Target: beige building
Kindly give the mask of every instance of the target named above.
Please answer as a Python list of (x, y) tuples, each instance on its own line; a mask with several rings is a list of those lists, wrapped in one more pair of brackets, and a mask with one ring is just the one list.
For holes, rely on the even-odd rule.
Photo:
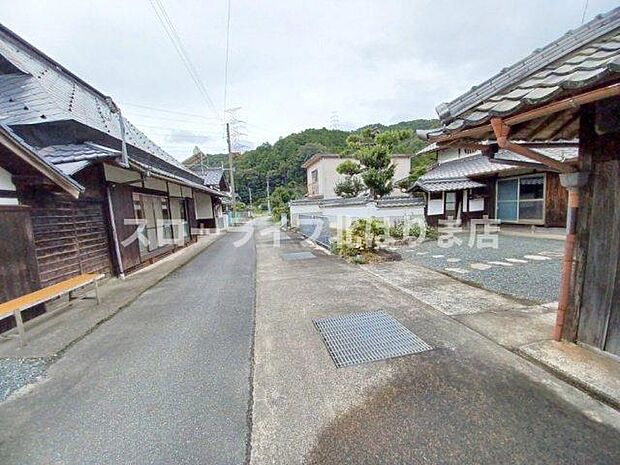
[[(355, 160), (352, 158), (342, 157), (338, 154), (324, 153), (320, 153), (314, 155), (301, 166), (307, 170), (307, 187), (308, 197), (328, 199), (333, 198), (338, 198), (334, 190), (338, 182), (345, 178), (337, 173), (336, 169), (339, 164), (346, 160)], [(392, 154), (392, 161), (396, 167), (394, 176), (394, 180), (405, 178), (409, 175), (410, 169), (410, 154)], [(395, 188), (390, 195), (403, 195), (399, 188)]]

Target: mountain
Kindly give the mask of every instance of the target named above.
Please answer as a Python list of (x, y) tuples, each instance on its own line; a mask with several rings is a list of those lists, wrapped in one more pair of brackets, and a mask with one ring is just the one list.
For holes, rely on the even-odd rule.
[[(283, 137), (273, 144), (265, 143), (254, 149), (236, 156), (234, 162), (236, 191), (244, 202), (249, 202), (250, 189), (254, 201), (265, 198), (268, 178), (271, 192), (278, 186), (284, 186), (295, 196), (303, 196), (306, 184), (306, 174), (301, 165), (316, 152), (341, 153), (346, 147), (346, 139), (351, 133), (361, 130), (349, 131), (323, 128), (319, 129), (309, 129)], [(375, 127), (381, 130), (402, 129), (412, 129), (414, 135), (396, 148), (395, 153), (407, 153), (414, 154), (427, 144), (415, 135), (415, 129), (428, 129), (439, 127), (439, 121), (419, 119), (417, 120), (400, 122), (392, 125), (372, 124), (363, 127)], [(228, 162), (226, 154), (203, 154), (202, 163), (206, 166), (221, 166), (222, 162), (226, 168)], [(200, 164), (200, 156), (196, 153), (183, 162), (186, 166), (192, 167)], [(412, 170), (420, 171), (420, 167), (412, 166)]]

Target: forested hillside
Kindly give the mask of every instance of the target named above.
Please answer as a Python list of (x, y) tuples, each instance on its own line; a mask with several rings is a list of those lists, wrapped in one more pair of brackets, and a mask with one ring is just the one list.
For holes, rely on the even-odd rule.
[[(321, 128), (323, 129), (309, 129), (286, 136), (273, 144), (266, 143), (235, 157), (235, 175), (236, 191), (244, 202), (248, 203), (250, 188), (255, 203), (266, 197), (267, 178), (272, 192), (279, 186), (285, 187), (293, 197), (300, 197), (305, 193), (306, 174), (301, 165), (310, 157), (318, 152), (341, 153), (346, 147), (346, 138), (352, 133), (348, 131)], [(395, 149), (394, 153), (407, 153), (414, 154), (427, 144), (415, 135), (415, 129), (427, 129), (438, 127), (438, 120), (420, 120), (405, 121), (389, 126), (378, 124), (369, 125), (364, 127), (375, 127), (381, 130), (400, 129), (414, 129), (414, 136), (404, 141)], [(227, 166), (227, 154), (204, 154), (203, 163), (207, 166)], [(183, 162), (189, 166), (199, 163), (199, 157), (193, 156)], [(415, 160), (412, 164), (412, 171), (421, 171)], [(426, 157), (420, 161), (426, 164), (432, 162)]]

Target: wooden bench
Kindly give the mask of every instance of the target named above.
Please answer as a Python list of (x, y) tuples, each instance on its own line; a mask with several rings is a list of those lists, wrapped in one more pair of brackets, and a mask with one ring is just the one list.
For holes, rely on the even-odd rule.
[(21, 313), (24, 310), (49, 301), (69, 293), (71, 298), (73, 298), (72, 292), (94, 283), (95, 296), (98, 304), (101, 304), (98, 287), (98, 281), (105, 276), (102, 274), (84, 274), (44, 288), (0, 304), (0, 320), (14, 314), (22, 347), (26, 345), (25, 331)]

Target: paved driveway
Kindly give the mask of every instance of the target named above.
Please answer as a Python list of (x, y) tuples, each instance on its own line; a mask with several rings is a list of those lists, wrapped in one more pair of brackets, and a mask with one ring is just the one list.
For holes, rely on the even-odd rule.
[(540, 303), (557, 301), (560, 281), (561, 262), (564, 242), (559, 240), (528, 237), (498, 235), (498, 248), (479, 248), (469, 246), (469, 235), (457, 235), (462, 244), (446, 248), (441, 247), (437, 241), (428, 241), (414, 248), (400, 251), (404, 258), (425, 266), (451, 275), (459, 279), (468, 281), (492, 291)]
[[(617, 421), (617, 413), (490, 340), (430, 306), (390, 286), (358, 267), (303, 246), (300, 241), (284, 240), (281, 248), (272, 248), (270, 238), (258, 235), (254, 392), (251, 465), (335, 465), (456, 464), (503, 465), (617, 464), (620, 456), (620, 434), (606, 424), (611, 415)], [(380, 309), (392, 315), (434, 349), (418, 354), (342, 368), (336, 368), (313, 322), (315, 318)], [(314, 257), (297, 255), (293, 260), (289, 254), (311, 253)]]
[(252, 238), (238, 249), (232, 243), (241, 238), (242, 233), (230, 233), (213, 244), (189, 263), (154, 286), (121, 312), (70, 348), (50, 369), (46, 380), (34, 386), (30, 392), (0, 405), (0, 465), (81, 464), (242, 464), (246, 460), (254, 304), (255, 248)]

